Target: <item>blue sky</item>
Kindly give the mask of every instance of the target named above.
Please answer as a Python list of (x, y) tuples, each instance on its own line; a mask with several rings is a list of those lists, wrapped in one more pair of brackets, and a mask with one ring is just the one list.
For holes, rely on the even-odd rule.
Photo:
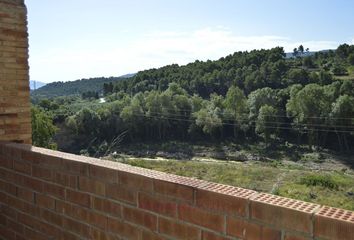
[(30, 71), (31, 79), (46, 82), (74, 80), (87, 77), (116, 76), (174, 63), (183, 64), (196, 60), (213, 60), (237, 51), (283, 46), (288, 51), (301, 44), (314, 50), (335, 48), (342, 43), (354, 44), (354, 0), (207, 0), (59, 0), (25, 0), (28, 10), (30, 42)]

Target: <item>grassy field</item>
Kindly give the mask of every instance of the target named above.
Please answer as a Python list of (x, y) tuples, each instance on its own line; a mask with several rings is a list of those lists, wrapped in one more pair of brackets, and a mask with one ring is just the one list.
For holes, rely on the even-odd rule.
[(241, 187), (306, 201), (316, 203), (342, 208), (350, 210), (354, 210), (354, 174), (352, 169), (330, 170), (332, 171), (308, 167), (304, 165), (279, 162), (275, 161), (271, 162), (254, 162), (248, 161), (243, 163), (239, 162), (225, 161), (192, 161), (170, 160), (157, 160), (133, 158), (116, 158), (121, 162), (132, 165), (179, 175), (196, 178), (219, 183)]

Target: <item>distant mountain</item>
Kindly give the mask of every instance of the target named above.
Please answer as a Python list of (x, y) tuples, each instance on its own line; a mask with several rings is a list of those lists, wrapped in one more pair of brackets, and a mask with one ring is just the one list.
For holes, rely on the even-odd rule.
[(46, 85), (47, 83), (42, 82), (33, 80), (30, 80), (30, 90), (33, 90), (38, 89)]
[[(332, 50), (323, 50), (319, 51), (313, 51), (305, 52), (302, 54), (297, 55), (300, 57), (314, 56), (312, 55), (314, 55), (318, 52), (322, 52), (323, 53), (331, 51)], [(286, 54), (285, 58), (292, 58), (294, 57), (293, 52), (287, 52), (289, 53), (284, 53)], [(335, 51), (334, 49), (333, 51)]]
[(130, 78), (135, 76), (137, 74), (135, 73), (132, 73), (128, 74), (120, 76), (120, 78)]
[[(302, 54), (297, 55), (300, 57), (305, 57), (314, 55), (316, 52), (305, 52)], [(285, 57), (288, 58), (293, 58), (294, 56), (292, 52), (289, 52), (288, 54), (287, 52)]]
[(106, 83), (115, 82), (123, 79), (127, 79), (127, 77), (110, 77), (108, 78), (102, 77), (98, 78), (83, 79), (74, 81), (62, 82), (56, 82), (50, 83), (38, 89), (31, 92), (31, 95), (35, 97), (44, 97), (49, 98), (61, 96), (79, 95), (85, 92), (92, 91), (101, 93), (103, 90), (103, 84)]

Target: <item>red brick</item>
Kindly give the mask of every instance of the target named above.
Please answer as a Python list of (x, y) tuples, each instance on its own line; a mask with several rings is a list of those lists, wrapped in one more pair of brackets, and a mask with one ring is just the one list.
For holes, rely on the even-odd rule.
[[(75, 235), (71, 233), (64, 231), (62, 231), (60, 235), (60, 240), (82, 240), (82, 238), (77, 236), (78, 235)], [(98, 237), (97, 239), (99, 239)]]
[(220, 212), (226, 213), (230, 215), (246, 216), (247, 209), (248, 205), (248, 200), (245, 198), (232, 196), (220, 193), (198, 189), (196, 192), (196, 206)]
[(251, 199), (250, 210), (251, 218), (263, 222), (267, 224), (272, 225), (279, 229), (286, 229), (293, 230), (306, 233), (311, 233), (312, 229), (312, 215), (314, 211), (319, 205), (299, 201), (275, 196), (267, 194), (259, 194), (256, 199)]
[[(17, 213), (13, 208), (9, 208), (11, 207), (7, 205), (1, 205), (0, 203), (1, 210), (1, 214), (8, 217), (8, 218), (15, 219), (17, 218)], [(0, 194), (0, 198), (1, 200), (1, 196)]]
[(203, 231), (202, 234), (202, 240), (229, 240), (231, 239), (223, 236), (222, 236), (214, 234), (214, 233)]
[(89, 214), (89, 218), (88, 223), (91, 225), (101, 229), (106, 230), (107, 228), (107, 217), (101, 214), (100, 214), (90, 211)]
[(284, 238), (284, 240), (310, 240), (313, 238), (308, 238), (303, 236), (295, 235), (287, 233), (286, 234)]
[(13, 160), (11, 159), (8, 158), (10, 157), (2, 156), (0, 153), (0, 166), (1, 166), (8, 169), (12, 169), (13, 167)]
[(265, 240), (280, 240), (281, 238), (281, 232), (277, 230), (272, 229), (265, 227), (263, 227), (262, 230), (262, 239)]
[(142, 238), (140, 239), (145, 240), (166, 240), (168, 239), (161, 237), (163, 236), (159, 236), (159, 234), (153, 232), (147, 231), (144, 230), (142, 233)]
[(58, 228), (53, 226), (46, 223), (41, 223), (41, 225), (40, 229), (41, 233), (43, 233), (49, 237), (47, 238), (51, 238), (54, 239), (59, 236), (60, 236), (61, 230)]
[(22, 235), (24, 231), (24, 226), (16, 221), (9, 219), (7, 219), (7, 228), (8, 228), (13, 231), (17, 233)]
[(63, 201), (57, 200), (55, 202), (55, 211), (62, 214), (67, 215), (69, 215), (71, 211), (71, 204), (68, 203)]
[(231, 236), (248, 239), (257, 239), (261, 240), (262, 238), (262, 226), (258, 225), (244, 221), (240, 219), (230, 218), (228, 218), (227, 229), (227, 234)]
[(122, 237), (125, 237), (129, 239), (139, 239), (140, 234), (141, 230), (125, 222), (121, 222), (120, 220), (112, 218), (108, 218), (108, 231), (117, 234)]
[(20, 235), (16, 235), (16, 240), (26, 240), (26, 238)]
[(7, 240), (15, 240), (15, 233), (9, 229), (5, 227), (1, 226), (0, 227), (0, 239), (3, 238)]
[(88, 164), (86, 163), (63, 159), (62, 164), (62, 168), (65, 174), (66, 173), (81, 176), (88, 176)]
[(136, 192), (131, 189), (128, 189), (122, 186), (123, 185), (113, 184), (107, 184), (106, 187), (106, 197), (111, 198), (117, 200), (123, 201), (131, 204), (136, 205), (137, 200)]
[(165, 215), (172, 217), (176, 217), (177, 215), (177, 204), (168, 199), (156, 196), (149, 195), (144, 193), (140, 193), (139, 196), (138, 203), (139, 201), (139, 208), (146, 209), (146, 210)]
[(86, 207), (90, 207), (91, 203), (91, 196), (88, 194), (75, 191), (67, 189), (66, 192), (66, 200), (79, 205)]
[(51, 197), (44, 195), (40, 194), (36, 194), (35, 200), (36, 198), (36, 203), (39, 207), (44, 208), (51, 209), (55, 209), (55, 200)]
[(38, 232), (40, 229), (40, 221), (37, 219), (29, 215), (21, 213), (18, 213), (18, 220), (17, 218), (18, 223), (20, 223), (27, 226), (37, 230)]
[(29, 228), (25, 228), (24, 231), (24, 235), (25, 235), (27, 240), (47, 240), (48, 238), (48, 236), (46, 236), (43, 234), (37, 231), (33, 231), (33, 230)]
[(72, 218), (74, 218), (82, 222), (89, 222), (90, 209), (81, 207), (79, 206), (68, 203), (69, 202), (56, 201), (56, 212), (58, 212), (67, 216), (69, 216)]
[(43, 192), (44, 186), (44, 182), (40, 181), (36, 179), (34, 179), (30, 177), (24, 177), (23, 180), (23, 182), (20, 182), (21, 184), (22, 185), (27, 188), (32, 189), (35, 191), (39, 192)]
[(41, 215), (39, 214), (40, 212), (40, 208), (37, 206), (32, 204), (26, 203), (28, 202), (23, 202), (23, 208), (21, 210), (32, 216), (37, 216)]
[(65, 197), (65, 189), (61, 186), (45, 183), (43, 183), (43, 188), (44, 188), (43, 192), (47, 194), (60, 199), (64, 199)]
[(7, 206), (11, 207), (18, 210), (23, 210), (24, 208), (24, 204), (25, 202), (15, 197), (13, 197), (9, 195), (6, 196), (6, 200), (5, 204), (7, 204)]
[(7, 219), (4, 215), (0, 215), (0, 225), (6, 225)]
[(187, 205), (183, 204), (178, 207), (178, 213), (179, 219), (213, 230), (220, 232), (224, 232), (225, 228), (225, 220), (224, 216), (206, 211)]
[(159, 180), (154, 180), (154, 191), (157, 193), (165, 195), (189, 202), (193, 202), (194, 200), (194, 189), (191, 187), (178, 184)]
[(13, 172), (8, 171), (4, 169), (0, 169), (0, 175), (1, 179), (2, 179), (8, 183), (16, 183), (18, 185), (24, 185), (24, 180), (28, 178), (28, 177), (19, 173)]
[(57, 184), (65, 186), (76, 189), (78, 185), (77, 182), (78, 182), (77, 179), (78, 177), (76, 176), (63, 173), (56, 173), (55, 176), (55, 180), (54, 180)]
[(179, 239), (190, 240), (199, 240), (201, 234), (199, 229), (192, 226), (180, 223), (162, 218), (159, 218), (159, 232), (166, 235)]
[(144, 191), (151, 192), (152, 192), (153, 187), (153, 183), (152, 179), (147, 177), (131, 173), (127, 172), (119, 172), (118, 175), (119, 183), (123, 185), (128, 188), (132, 188)]
[[(38, 166), (47, 168), (49, 169), (58, 170), (61, 168), (62, 164), (62, 160), (60, 157), (54, 156), (47, 154), (40, 154), (35, 152), (31, 152), (33, 153), (33, 156), (29, 155), (29, 159), (27, 160), (30, 160), (34, 166)], [(50, 150), (46, 150), (44, 151), (48, 151)]]
[(31, 173), (31, 164), (27, 162), (23, 161), (14, 161), (13, 166), (14, 170), (22, 173), (30, 175)]
[(277, 230), (271, 229), (258, 224), (249, 222), (241, 219), (233, 218), (228, 218), (227, 221), (227, 233), (228, 235), (244, 239), (271, 240), (280, 240), (281, 238), (281, 232)]
[(43, 209), (41, 211), (41, 218), (47, 221), (48, 222), (58, 226), (62, 226), (63, 224), (63, 220), (62, 216), (56, 213)]
[(92, 228), (91, 231), (92, 239), (107, 240), (119, 240), (118, 236), (111, 235), (105, 232), (98, 230), (94, 228)]
[(98, 211), (103, 212), (106, 214), (112, 215), (113, 216), (120, 217), (121, 215), (121, 205), (117, 203), (110, 201), (106, 199), (103, 199), (95, 197), (93, 200), (93, 208)]
[(118, 181), (118, 172), (115, 170), (103, 167), (92, 165), (90, 165), (89, 170), (90, 177), (94, 178), (107, 182), (113, 183), (117, 183)]
[(39, 167), (34, 165), (33, 167), (32, 165), (32, 176), (38, 178), (45, 180), (53, 180), (54, 176), (54, 175), (53, 171), (45, 168)]
[(314, 236), (319, 238), (332, 239), (337, 239), (354, 240), (354, 212), (325, 206), (323, 206), (315, 215), (314, 232)]
[[(10, 194), (16, 196), (17, 192), (17, 190), (16, 186), (10, 183), (6, 182), (0, 181), (0, 189), (5, 192)], [(1, 197), (0, 200), (1, 202)]]
[(123, 210), (123, 216), (124, 220), (143, 226), (150, 229), (150, 230), (155, 231), (157, 230), (157, 218), (156, 216), (146, 212), (142, 211), (141, 209), (137, 209), (124, 207)]
[(33, 203), (34, 201), (34, 193), (32, 191), (22, 188), (17, 188), (17, 197), (26, 201)]
[(93, 193), (99, 195), (105, 195), (105, 184), (99, 181), (97, 181), (90, 179), (86, 177), (79, 177), (79, 188), (81, 191)]
[(90, 231), (91, 233), (89, 226), (86, 225), (68, 218), (64, 218), (63, 221), (63, 227), (67, 230), (75, 233), (78, 234), (83, 237), (90, 238)]

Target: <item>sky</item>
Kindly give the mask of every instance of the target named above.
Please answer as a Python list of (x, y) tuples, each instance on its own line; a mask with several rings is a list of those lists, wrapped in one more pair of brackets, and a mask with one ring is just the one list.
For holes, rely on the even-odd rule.
[(173, 0), (44, 0), (25, 0), (28, 9), (30, 79), (43, 82), (70, 81), (84, 78), (117, 76), (176, 63), (181, 65), (198, 60), (215, 60), (234, 52), (282, 46), (288, 52), (302, 44), (311, 51), (334, 49), (341, 43), (354, 44), (354, 0)]

